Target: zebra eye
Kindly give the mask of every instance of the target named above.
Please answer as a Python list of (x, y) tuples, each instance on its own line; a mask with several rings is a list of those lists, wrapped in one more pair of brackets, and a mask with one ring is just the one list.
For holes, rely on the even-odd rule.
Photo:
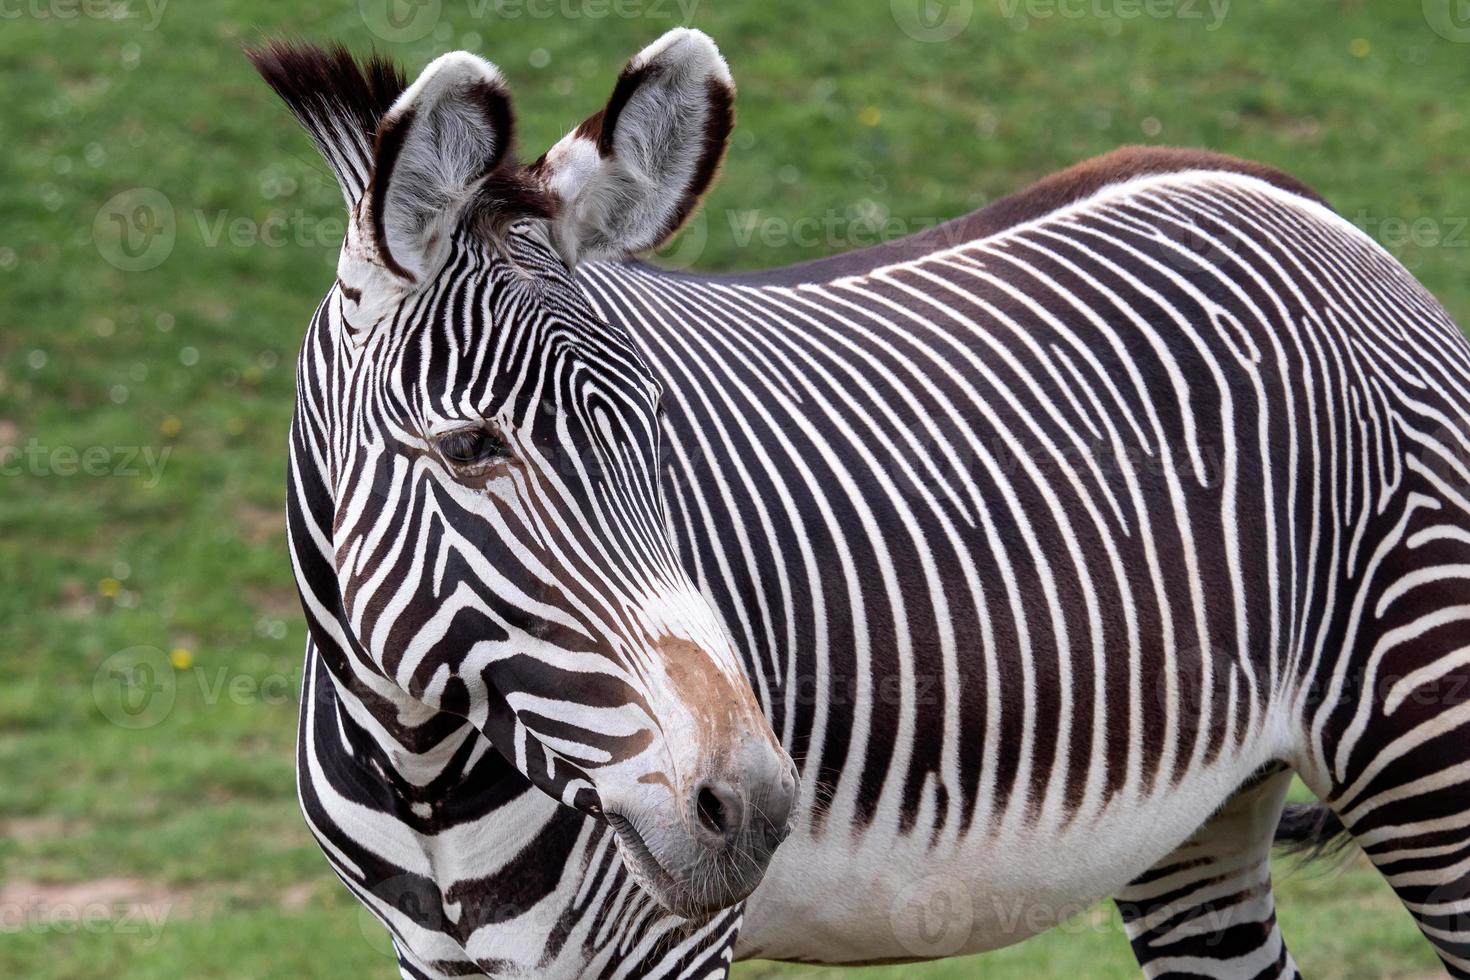
[(438, 439), (438, 446), (441, 453), (449, 462), (458, 466), (470, 466), (487, 463), (506, 456), (508, 451), (504, 442), (497, 434), (482, 428), (457, 430)]

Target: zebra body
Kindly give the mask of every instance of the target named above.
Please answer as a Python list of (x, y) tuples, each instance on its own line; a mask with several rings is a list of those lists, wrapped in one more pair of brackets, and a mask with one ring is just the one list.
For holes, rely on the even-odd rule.
[[(1374, 710), (1359, 699), (1409, 671), (1360, 662), (1361, 603), (1413, 602), (1415, 583), (1372, 559), (1420, 533), (1463, 539), (1469, 360), (1460, 332), (1408, 274), (1347, 222), (1296, 191), (1228, 169), (1146, 173), (1178, 165), (1168, 153), (1138, 154), (1139, 174), (990, 236), (825, 280), (844, 260), (796, 272), (806, 282), (745, 284), (596, 264), (582, 273), (591, 302), (641, 341), (672, 397), (666, 495), (681, 554), (722, 613), (774, 728), (802, 767), (802, 821), (747, 907), (740, 949), (753, 955), (836, 961), (899, 959), (924, 951), (904, 944), (905, 900), (954, 891), (975, 921), (951, 952), (994, 949), (1111, 894), (1166, 857), (1262, 768), (1289, 763), (1326, 799), (1339, 791), (1354, 753), (1342, 721)], [(1467, 569), (1425, 562), (1441, 585)], [(1408, 662), (1433, 678), (1433, 647)]]
[[(745, 883), (691, 917), (673, 914), (658, 870), (667, 832), (632, 834), (612, 815), (621, 760), (599, 769), (576, 753), (551, 691), (512, 721), (449, 706), (463, 665), (435, 665), (430, 639), (424, 676), (369, 655), (392, 596), (356, 613), (344, 587), (342, 525), (370, 528), (349, 556), (382, 555), (378, 576), (456, 578), (454, 549), (404, 516), (435, 483), (388, 456), (345, 475), (332, 446), (355, 333), (356, 282), (341, 280), (317, 312), (303, 351), (292, 469), (291, 542), (311, 628), (299, 761), (303, 809), (339, 875), (392, 930), (405, 976), (720, 977), (734, 956), (853, 964), (926, 959), (1003, 947), (1113, 896), (1148, 975), (1271, 976), (1296, 972), (1275, 923), (1267, 857), (1292, 770), (1331, 805), (1397, 889), (1452, 973), (1470, 971), (1470, 763), (1459, 741), (1470, 710), (1449, 692), (1470, 666), (1470, 348), (1445, 312), (1393, 259), (1290, 178), (1224, 157), (1132, 150), (1093, 161), (930, 234), (831, 260), (741, 278), (674, 274), (626, 262), (584, 261), (570, 280), (523, 220), (491, 245), (455, 231), (425, 309), (450, 310), (425, 346), (477, 345), (478, 309), (507, 310), (487, 248), (535, 282), (562, 282), (596, 313), (578, 340), (623, 365), (645, 362), (663, 406), (652, 451), (662, 529), (678, 565), (632, 616), (684, 626), (662, 648), (675, 664), (729, 636), (738, 672), (799, 775), (789, 837), (758, 876), (728, 865)], [(696, 717), (687, 731), (732, 728), (752, 771), (769, 772), (759, 732), (712, 710), (743, 695), (660, 668)], [(555, 188), (606, 141), (590, 121), (530, 169)], [(585, 451), (559, 465), (590, 483), (637, 472), (614, 453)], [(783, 791), (737, 780), (729, 806), (759, 812)], [(363, 498), (344, 518), (341, 494)]]

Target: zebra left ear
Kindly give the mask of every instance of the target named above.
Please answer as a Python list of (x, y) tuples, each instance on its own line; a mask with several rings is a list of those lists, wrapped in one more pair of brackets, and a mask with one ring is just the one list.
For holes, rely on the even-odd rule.
[(715, 177), (733, 127), (734, 86), (728, 67), (711, 38), (696, 30), (681, 28), (670, 31), (637, 55), (625, 66), (606, 107), (583, 122), (529, 168), (559, 202), (558, 216), (552, 221), (552, 239), (569, 266), (589, 258), (628, 255), (653, 249), (672, 236), (692, 213)]
[(427, 66), (419, 78), (398, 97), (377, 128), (371, 177), (358, 218), (382, 265), (409, 283), (416, 283), (434, 272), (447, 248), (449, 235), (486, 178), (502, 163), (514, 136), (510, 100), (497, 67), (467, 51), (445, 54)]

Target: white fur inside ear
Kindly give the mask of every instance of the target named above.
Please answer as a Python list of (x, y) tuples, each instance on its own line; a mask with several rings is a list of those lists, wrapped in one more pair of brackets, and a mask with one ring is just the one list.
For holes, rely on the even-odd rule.
[(598, 190), (605, 182), (598, 179), (608, 162), (601, 158), (595, 141), (574, 132), (562, 138), (546, 155), (546, 171), (548, 175), (548, 188), (562, 201), (564, 210), (557, 220), (551, 240), (568, 267), (575, 266), (583, 256), (582, 235), (578, 233), (578, 228), (599, 222), (602, 208), (597, 200)]
[(396, 100), (379, 127), (374, 175), (375, 193), (373, 204), (382, 212), (371, 216), (382, 231), (378, 243), (390, 268), (416, 279), (432, 273), (447, 246), (447, 239), (479, 184), (500, 159), (509, 140), (509, 104), (499, 70), (492, 63), (461, 50), (438, 57)]
[(553, 231), (558, 248), (569, 264), (591, 258), (635, 253), (657, 247), (691, 213), (717, 165), (730, 130), (734, 89), (729, 70), (714, 43), (700, 31), (680, 27), (667, 33), (633, 57), (625, 69), (599, 127), (587, 124), (565, 137), (548, 152), (542, 168), (549, 188), (565, 205)]
[(595, 141), (572, 133), (563, 138), (547, 153), (547, 162), (552, 175), (549, 184), (550, 189), (568, 203), (576, 202), (584, 189), (590, 185), (602, 166), (602, 162)]

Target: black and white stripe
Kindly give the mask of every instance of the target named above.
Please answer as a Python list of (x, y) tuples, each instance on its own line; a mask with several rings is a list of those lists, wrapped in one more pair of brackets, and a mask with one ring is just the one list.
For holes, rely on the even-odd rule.
[[(742, 278), (675, 274), (621, 261), (581, 264), (572, 171), (617, 165), (588, 149), (618, 140), (587, 123), (518, 178), (552, 188), (553, 219), (526, 212), (494, 228), (458, 223), (437, 272), (379, 321), (348, 329), (357, 306), (338, 285), (319, 309), (302, 352), (290, 495), (292, 550), (312, 631), (299, 756), (303, 808), (339, 876), (394, 932), (405, 976), (722, 977), (733, 955), (851, 964), (929, 958), (1015, 943), (1083, 903), (1115, 897), (1147, 975), (1290, 976), (1296, 972), (1275, 922), (1268, 858), (1292, 770), (1301, 775), (1379, 865), (1455, 976), (1470, 966), (1470, 686), (1470, 346), (1438, 304), (1389, 256), (1296, 183), (1262, 168), (1208, 155), (1139, 150), (1090, 163), (933, 234), (842, 258)], [(618, 807), (622, 773), (678, 783), (683, 740), (728, 727), (709, 712), (750, 696), (799, 771), (792, 836), (769, 863), (746, 841), (711, 866), (663, 867), (666, 824), (631, 829)], [(448, 476), (435, 439), (489, 418), (510, 462)], [(697, 758), (725, 757), (735, 805), (762, 812), (781, 790), (742, 777), (766, 764), (711, 738)], [(697, 78), (707, 51), (654, 72), (684, 35), (638, 56), (623, 78)], [(938, 903), (953, 914), (941, 939), (913, 923)], [(692, 920), (669, 914), (670, 895), (707, 898)], [(730, 909), (730, 876), (761, 886)], [(761, 738), (755, 726), (730, 721), (736, 745)], [(591, 242), (625, 226), (602, 215)]]

